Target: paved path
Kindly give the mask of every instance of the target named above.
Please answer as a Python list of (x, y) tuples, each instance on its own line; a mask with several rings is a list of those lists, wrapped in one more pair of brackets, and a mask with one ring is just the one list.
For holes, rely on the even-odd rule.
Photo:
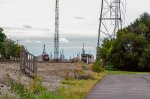
[(134, 75), (109, 75), (104, 78), (100, 83), (95, 86), (91, 92), (87, 97), (87, 99), (150, 99), (150, 75), (148, 74), (136, 74)]

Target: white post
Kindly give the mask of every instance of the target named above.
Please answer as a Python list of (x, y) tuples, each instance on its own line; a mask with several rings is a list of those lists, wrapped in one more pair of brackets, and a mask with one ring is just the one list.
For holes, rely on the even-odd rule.
[(87, 58), (87, 65), (89, 63), (88, 60), (88, 55)]

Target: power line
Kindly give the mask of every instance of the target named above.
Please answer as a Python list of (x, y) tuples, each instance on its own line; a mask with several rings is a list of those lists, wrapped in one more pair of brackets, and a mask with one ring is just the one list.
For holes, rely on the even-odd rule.
[(124, 1), (122, 0), (102, 0), (101, 5), (101, 9), (99, 23), (98, 39), (97, 44), (97, 57), (98, 55), (98, 50), (101, 45), (102, 40), (105, 38), (107, 38), (112, 39), (116, 37), (116, 32), (120, 29), (122, 29), (123, 25), (123, 21), (125, 14), (124, 15), (125, 11), (124, 11), (126, 8), (126, 6), (124, 6)]

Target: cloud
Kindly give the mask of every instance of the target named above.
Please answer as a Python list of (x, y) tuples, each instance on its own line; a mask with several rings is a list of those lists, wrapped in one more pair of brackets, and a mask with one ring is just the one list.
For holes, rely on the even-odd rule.
[(74, 18), (74, 19), (81, 20), (85, 20), (86, 18), (85, 17), (77, 16), (75, 17)]
[(31, 40), (27, 39), (29, 40), (25, 40), (24, 43), (43, 43), (41, 41)]
[(45, 31), (33, 30), (29, 29), (31, 30), (8, 30), (4, 29), (4, 33), (8, 36), (6, 37), (12, 38), (16, 38), (23, 39), (24, 38), (25, 39), (34, 37), (32, 38), (49, 38), (53, 37), (54, 33), (50, 33), (49, 31)]
[[(74, 48), (78, 49), (82, 49), (84, 47), (82, 46), (66, 46), (68, 47), (64, 47), (62, 48), (70, 49), (74, 49)], [(85, 47), (85, 49), (89, 49), (94, 50), (97, 48), (95, 47)]]
[(33, 27), (29, 25), (24, 25), (21, 27), (3, 27), (3, 26), (1, 27), (5, 30), (13, 31), (16, 30), (14, 31), (19, 31), (22, 30), (20, 31), (30, 30), (41, 31), (45, 31), (49, 32), (51, 30), (48, 28), (41, 28)]
[(32, 40), (25, 40), (24, 43), (32, 43)]
[(34, 41), (32, 42), (39, 43), (43, 43), (40, 41)]
[(63, 43), (69, 43), (70, 41), (65, 38), (60, 38), (60, 42)]
[(32, 27), (33, 26), (27, 25), (23, 25), (23, 28), (31, 29)]

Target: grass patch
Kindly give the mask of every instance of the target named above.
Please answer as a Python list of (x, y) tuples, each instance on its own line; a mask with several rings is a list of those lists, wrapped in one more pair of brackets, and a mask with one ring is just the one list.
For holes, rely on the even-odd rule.
[[(9, 86), (10, 84), (11, 91), (17, 95), (17, 98), (18, 99), (62, 99), (58, 96), (56, 96), (52, 93), (48, 91), (47, 90), (41, 83), (41, 81), (42, 81), (40, 77), (36, 78), (32, 80), (31, 81), (28, 87), (23, 85), (20, 81), (15, 81), (15, 80), (11, 78), (9, 74), (7, 74), (6, 77), (6, 81), (8, 84)], [(16, 99), (16, 98), (10, 97), (12, 96), (5, 94), (7, 95), (3, 95), (2, 99)]]
[[(11, 87), (11, 91), (17, 95), (18, 97), (18, 99), (85, 99), (88, 94), (93, 87), (107, 74), (105, 73), (93, 73), (92, 71), (91, 75), (92, 77), (87, 80), (83, 79), (82, 80), (74, 79), (66, 79), (61, 82), (62, 83), (60, 87), (57, 91), (52, 93), (45, 88), (42, 84), (42, 80), (41, 78), (37, 78), (32, 80), (31, 81), (28, 87), (23, 85), (22, 84), (20, 81), (16, 81), (13, 79), (8, 75), (6, 75), (7, 81), (7, 82), (10, 86)], [(6, 95), (2, 98), (5, 99), (9, 99), (10, 96), (8, 95)]]
[(126, 71), (110, 71), (106, 70), (105, 72), (108, 74), (150, 74), (150, 72), (138, 72)]
[(62, 85), (56, 94), (56, 95), (64, 97), (62, 98), (65, 99), (85, 99), (89, 92), (95, 85), (96, 84), (107, 74), (105, 73), (93, 73), (93, 78), (95, 79), (81, 80), (74, 79), (72, 80), (64, 80), (62, 81)]
[(42, 77), (39, 76), (37, 77), (34, 79), (33, 78), (29, 84), (29, 90), (35, 94), (39, 94), (43, 91), (46, 91), (48, 89), (42, 85)]
[(1, 99), (15, 99), (15, 97), (8, 94), (3, 94), (1, 97)]
[(22, 85), (20, 81), (17, 81), (11, 78), (9, 74), (6, 74), (6, 81), (9, 86), (10, 86), (10, 90), (17, 95), (19, 99), (36, 99), (33, 97), (35, 97), (33, 93), (29, 90), (27, 89), (28, 88), (23, 85), (23, 83)]

